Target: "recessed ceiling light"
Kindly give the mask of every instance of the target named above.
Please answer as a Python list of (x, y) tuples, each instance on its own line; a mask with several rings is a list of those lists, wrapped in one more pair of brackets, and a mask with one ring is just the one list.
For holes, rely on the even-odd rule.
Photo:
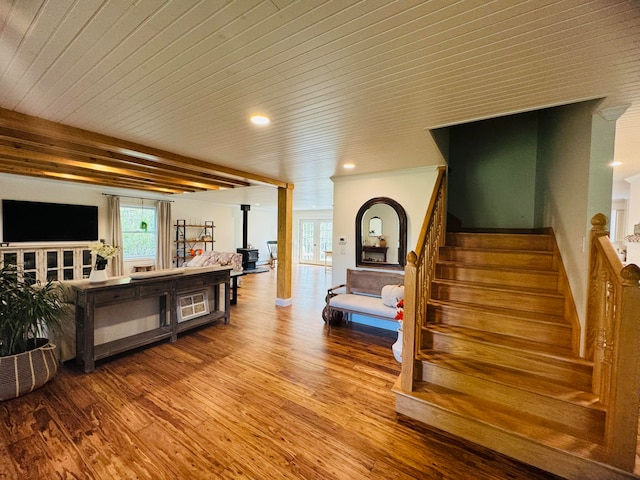
[(612, 161), (609, 165), (612, 167), (616, 167), (622, 165), (622, 162), (620, 161)]
[(255, 125), (259, 125), (263, 126), (265, 125), (269, 125), (271, 121), (268, 117), (261, 115), (255, 115), (250, 118), (251, 122), (255, 124)]
[(343, 168), (347, 169), (351, 169), (355, 168), (355, 164), (351, 163), (347, 163), (343, 165)]

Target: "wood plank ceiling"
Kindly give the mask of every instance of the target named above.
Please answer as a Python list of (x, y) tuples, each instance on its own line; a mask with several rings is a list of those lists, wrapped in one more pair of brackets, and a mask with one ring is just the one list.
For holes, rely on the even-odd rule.
[[(332, 176), (349, 174), (342, 169), (343, 162), (355, 163), (354, 173), (367, 173), (437, 164), (440, 160), (426, 129), (595, 98), (605, 98), (603, 106), (631, 105), (618, 122), (615, 156), (625, 164), (616, 174), (619, 178), (640, 172), (640, 9), (636, 0), (531, 0), (527, 1), (317, 0), (0, 0), (0, 128), (0, 171), (26, 175), (77, 176), (76, 180), (99, 184), (177, 193), (260, 184), (295, 184), (295, 208), (332, 205)], [(267, 114), (273, 121), (269, 127), (257, 128), (247, 121), (253, 113)], [(47, 121), (13, 122), (14, 111)]]

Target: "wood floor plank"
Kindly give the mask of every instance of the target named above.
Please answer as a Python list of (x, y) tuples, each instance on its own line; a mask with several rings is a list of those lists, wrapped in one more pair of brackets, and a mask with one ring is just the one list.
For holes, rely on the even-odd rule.
[(401, 369), (390, 352), (397, 333), (354, 324), (335, 326), (328, 334), (321, 317), (326, 289), (332, 285), (330, 273), (321, 266), (296, 266), (294, 272), (292, 307), (275, 307), (275, 271), (243, 276), (238, 304), (232, 307), (230, 325), (217, 324), (183, 333), (174, 345), (165, 341), (99, 362), (94, 372), (82, 375), (73, 364), (63, 366), (54, 380), (30, 395), (0, 403), (0, 480), (59, 478), (98, 480), (131, 479), (316, 479), (320, 480), (409, 479), (546, 479), (555, 477), (396, 415), (391, 389)]

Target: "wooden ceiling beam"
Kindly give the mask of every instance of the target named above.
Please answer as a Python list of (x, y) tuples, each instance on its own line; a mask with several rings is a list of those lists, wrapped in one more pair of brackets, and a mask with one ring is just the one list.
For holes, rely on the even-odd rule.
[[(175, 184), (188, 188), (194, 187), (199, 190), (215, 190), (219, 189), (221, 185), (214, 183), (208, 182), (206, 178), (187, 179), (172, 175), (164, 175), (151, 171), (142, 171), (110, 166), (94, 160), (90, 161), (84, 159), (78, 160), (67, 158), (61, 158), (57, 156), (27, 149), (4, 145), (4, 141), (0, 141), (0, 155), (6, 158), (11, 158), (17, 161), (21, 160), (45, 165), (52, 169), (54, 166), (70, 168), (86, 172), (81, 175), (94, 176), (101, 172), (133, 178), (142, 178), (148, 181), (155, 181)], [(223, 183), (222, 187), (230, 187)]]
[[(5, 162), (0, 162), (0, 173), (4, 173), (25, 176), (50, 179), (54, 179), (75, 182), (114, 187), (149, 191), (161, 193), (178, 194), (188, 192), (194, 192), (200, 190), (193, 190), (172, 186), (165, 186), (157, 184), (138, 182), (132, 182), (122, 178), (106, 178), (86, 177), (75, 174), (56, 171), (49, 171), (38, 168), (28, 168), (24, 166), (15, 166), (9, 165)], [(0, 160), (4, 160), (1, 156)]]
[(42, 135), (25, 132), (18, 130), (4, 127), (0, 127), (0, 141), (5, 145), (9, 145), (58, 156), (78, 159), (99, 160), (103, 163), (114, 166), (135, 169), (145, 168), (145, 171), (151, 172), (155, 170), (166, 172), (196, 179), (205, 178), (218, 185), (230, 188), (237, 186), (250, 186), (249, 182), (233, 178), (220, 176), (187, 167), (179, 167), (174, 165), (164, 164), (104, 150), (93, 147), (50, 138)]
[(250, 173), (201, 160), (150, 147), (54, 122), (5, 109), (0, 108), (0, 125), (25, 132), (41, 135), (55, 139), (95, 147), (105, 151), (122, 154), (159, 163), (196, 169), (205, 173), (222, 174), (272, 185), (279, 187), (287, 187), (289, 183), (261, 175)]
[(104, 182), (110, 186), (117, 183), (126, 183), (130, 185), (146, 186), (150, 184), (155, 184), (164, 188), (169, 187), (180, 192), (193, 191), (203, 191), (212, 189), (212, 186), (199, 184), (195, 182), (191, 184), (185, 184), (182, 182), (177, 182), (170, 178), (149, 178), (145, 176), (137, 175), (131, 175), (124, 173), (115, 174), (109, 171), (87, 171), (81, 168), (77, 168), (73, 166), (52, 162), (26, 159), (13, 157), (0, 152), (0, 158), (2, 158), (2, 163), (7, 168), (11, 167), (14, 173), (21, 171), (26, 175), (31, 175), (35, 172), (36, 173), (48, 172), (55, 173), (58, 178), (71, 177), (78, 179), (96, 180), (89, 183)]

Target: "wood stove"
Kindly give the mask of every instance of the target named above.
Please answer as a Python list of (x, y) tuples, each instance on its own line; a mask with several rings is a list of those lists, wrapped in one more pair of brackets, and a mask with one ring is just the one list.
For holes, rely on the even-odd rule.
[(256, 263), (259, 258), (259, 253), (258, 249), (248, 248), (248, 212), (250, 209), (250, 205), (244, 204), (240, 206), (243, 213), (243, 248), (237, 248), (237, 253), (242, 253), (242, 262), (243, 270), (252, 270), (256, 268)]
[(256, 268), (256, 263), (259, 258), (259, 254), (258, 249), (241, 248), (237, 248), (237, 253), (242, 253), (242, 260), (243, 270), (252, 270)]

